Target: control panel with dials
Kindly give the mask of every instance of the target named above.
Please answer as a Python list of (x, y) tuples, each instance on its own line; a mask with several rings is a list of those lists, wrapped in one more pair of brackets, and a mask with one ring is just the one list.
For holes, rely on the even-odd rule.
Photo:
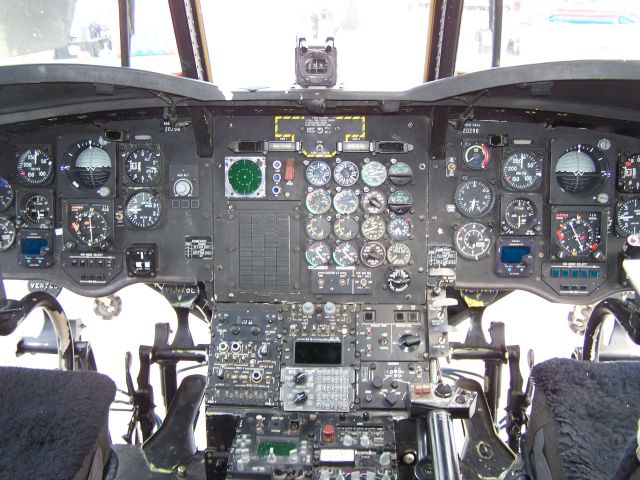
[(216, 167), (214, 174), (215, 293), (218, 299), (225, 301), (270, 298), (293, 301), (303, 298), (362, 301), (376, 300), (385, 303), (404, 301), (424, 302), (427, 177), (427, 145), (422, 131), (427, 127), (427, 118), (404, 116), (385, 118), (373, 116), (262, 116), (241, 118), (219, 118), (214, 122)]
[(553, 300), (575, 301), (576, 297), (599, 298), (627, 287), (625, 279), (621, 277), (618, 264), (622, 246), (627, 236), (640, 231), (640, 159), (640, 144), (626, 137), (566, 128), (545, 129), (513, 122), (472, 122), (461, 131), (449, 128), (447, 157), (430, 162), (429, 191), (428, 284), (435, 287), (452, 286), (471, 288), (506, 288), (510, 285), (529, 290)]
[(1, 145), (0, 154), (5, 161), (0, 167), (0, 260), (3, 275), (12, 278), (36, 278), (52, 281), (84, 294), (97, 295), (115, 291), (132, 282), (154, 280), (195, 282), (211, 280), (210, 262), (213, 249), (211, 214), (211, 188), (200, 189), (200, 185), (210, 183), (210, 165), (197, 160), (192, 134), (188, 126), (175, 130), (163, 130), (160, 118), (135, 122), (108, 122), (108, 126), (83, 125), (71, 129), (58, 125), (21, 135), (18, 141)]

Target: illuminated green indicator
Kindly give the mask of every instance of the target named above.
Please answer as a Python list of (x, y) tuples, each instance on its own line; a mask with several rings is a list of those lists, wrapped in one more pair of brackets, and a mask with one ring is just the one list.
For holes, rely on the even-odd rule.
[(284, 456), (288, 456), (291, 451), (297, 448), (295, 443), (288, 442), (270, 441), (261, 441), (258, 446), (257, 453), (258, 456), (265, 456), (269, 455), (271, 449), (273, 448), (274, 455), (280, 457)]
[(260, 167), (253, 161), (246, 159), (240, 159), (232, 164), (228, 170), (228, 177), (229, 183), (233, 190), (239, 194), (245, 195), (249, 195), (257, 191), (261, 184), (262, 180), (262, 173)]

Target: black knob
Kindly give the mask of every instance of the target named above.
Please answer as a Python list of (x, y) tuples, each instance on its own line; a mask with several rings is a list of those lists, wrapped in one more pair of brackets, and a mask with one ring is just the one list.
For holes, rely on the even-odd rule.
[(409, 349), (416, 347), (421, 343), (421, 339), (419, 336), (411, 334), (406, 334), (401, 337), (400, 336), (399, 342), (398, 342), (400, 346)]
[(237, 335), (241, 332), (241, 330), (240, 326), (236, 325), (233, 325), (230, 330), (232, 334)]
[(394, 406), (398, 401), (399, 400), (399, 396), (398, 394), (394, 392), (389, 392), (385, 397), (385, 402), (389, 404), (390, 406)]
[(377, 389), (381, 389), (383, 386), (383, 378), (380, 376), (374, 376), (371, 382), (373, 388)]
[(257, 326), (252, 326), (250, 330), (250, 333), (255, 336), (259, 335), (261, 332), (261, 328)]
[(308, 395), (306, 392), (302, 391), (297, 393), (294, 398), (294, 403), (298, 405), (305, 403), (308, 399)]
[(453, 389), (450, 385), (441, 383), (436, 387), (435, 391), (435, 395), (440, 397), (442, 398), (446, 398), (451, 397), (453, 393)]
[(298, 385), (302, 385), (306, 383), (307, 379), (307, 375), (304, 371), (299, 371), (294, 374), (294, 375), (293, 379), (295, 384)]

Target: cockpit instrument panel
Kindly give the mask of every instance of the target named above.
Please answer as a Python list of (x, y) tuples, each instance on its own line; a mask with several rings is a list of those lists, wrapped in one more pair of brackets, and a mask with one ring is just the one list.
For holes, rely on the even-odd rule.
[[(244, 301), (276, 297), (280, 300), (296, 301), (301, 298), (362, 301), (374, 298), (379, 302), (414, 301), (424, 303), (427, 173), (426, 117), (409, 116), (352, 116), (253, 116), (215, 119), (214, 128), (216, 141), (214, 155), (218, 160), (218, 168), (214, 171), (215, 247), (215, 292), (218, 299)], [(402, 278), (402, 288), (397, 288), (397, 278)]]

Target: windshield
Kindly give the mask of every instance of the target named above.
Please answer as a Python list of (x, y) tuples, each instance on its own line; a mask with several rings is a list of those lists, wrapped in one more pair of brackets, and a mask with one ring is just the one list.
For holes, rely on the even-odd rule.
[[(640, 51), (633, 40), (640, 34), (640, 0), (504, 0), (500, 56), (500, 66), (520, 65), (563, 60), (604, 59), (640, 59)], [(494, 25), (492, 12), (493, 0), (465, 0), (457, 54), (456, 73), (461, 74), (492, 68), (493, 35)]]
[[(337, 51), (338, 87), (354, 90), (405, 90), (423, 83), (433, 3), (429, 0), (282, 0), (275, 2), (260, 0), (199, 0), (213, 83), (230, 90), (263, 88), (286, 89), (295, 83), (294, 51), (297, 37), (306, 37), (308, 45), (323, 45), (327, 37), (334, 37)], [(640, 32), (640, 0), (503, 0), (503, 22), (498, 66), (506, 66), (575, 59), (640, 59), (640, 52), (632, 41)], [(0, 65), (25, 63), (69, 62), (121, 66), (118, 0), (0, 0), (0, 7), (5, 14), (0, 19)], [(168, 0), (131, 0), (129, 16), (132, 27), (130, 67), (171, 74), (182, 74)], [(457, 75), (492, 68), (495, 0), (464, 0), (455, 71)]]

